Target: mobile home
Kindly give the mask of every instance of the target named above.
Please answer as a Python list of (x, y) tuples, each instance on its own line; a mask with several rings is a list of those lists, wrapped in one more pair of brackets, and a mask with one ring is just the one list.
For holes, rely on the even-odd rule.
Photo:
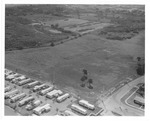
[(83, 115), (87, 115), (87, 110), (86, 110), (78, 105), (74, 104), (72, 104), (71, 107), (71, 109)]
[(20, 93), (22, 94), (19, 94), (11, 98), (10, 101), (12, 103), (14, 103), (19, 100), (25, 97), (27, 95), (24, 93)]
[(49, 87), (48, 85), (42, 84), (40, 85), (38, 85), (33, 88), (33, 90), (34, 92), (39, 91), (43, 89), (45, 89)]
[(63, 92), (59, 90), (54, 90), (46, 94), (46, 97), (50, 99), (57, 96), (62, 94)]
[(69, 110), (65, 110), (64, 113), (65, 116), (79, 116), (73, 112)]
[(43, 96), (44, 95), (49, 92), (53, 90), (53, 86), (52, 86), (48, 88), (39, 92), (39, 94)]
[(10, 91), (12, 88), (10, 86), (6, 86), (8, 87), (5, 87), (5, 93)]
[(32, 81), (29, 77), (28, 79), (23, 80), (19, 82), (18, 83), (19, 86), (21, 86), (28, 83), (33, 82), (33, 79)]
[(34, 113), (38, 115), (41, 115), (42, 113), (50, 111), (51, 107), (50, 108), (50, 104), (45, 104), (45, 105), (38, 107), (34, 109), (33, 110)]
[(39, 81), (35, 81), (26, 85), (28, 86), (26, 87), (30, 88), (35, 86), (41, 83)]
[(84, 100), (80, 100), (79, 102), (79, 106), (80, 105), (87, 108), (91, 110), (94, 110), (95, 108), (96, 107), (88, 102), (89, 101)]
[(17, 90), (13, 90), (9, 92), (5, 93), (5, 99), (11, 98), (9, 97), (12, 95), (20, 93), (19, 92), (19, 90), (15, 89)]
[(67, 93), (63, 95), (58, 97), (56, 100), (58, 101), (56, 102), (61, 102), (65, 100), (71, 96), (69, 95), (71, 94)]
[(22, 107), (21, 106), (25, 105), (30, 102), (34, 100), (35, 98), (31, 96), (29, 97), (28, 97), (20, 101), (18, 105), (18, 106)]

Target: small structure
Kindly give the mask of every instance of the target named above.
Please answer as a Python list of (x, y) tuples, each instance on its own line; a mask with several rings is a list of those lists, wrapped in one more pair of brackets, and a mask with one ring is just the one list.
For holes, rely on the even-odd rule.
[(69, 95), (71, 94), (67, 93), (61, 96), (56, 99), (58, 103), (59, 101), (59, 103), (65, 100), (71, 96)]
[(53, 90), (54, 87), (52, 86), (39, 92), (39, 94), (43, 96), (44, 95), (49, 92)]
[(11, 97), (11, 95), (18, 94), (19, 92), (19, 90), (17, 89), (15, 90), (13, 90), (9, 92), (5, 93), (5, 99), (7, 99)]
[(28, 86), (26, 87), (30, 88), (35, 86), (41, 83), (39, 81), (35, 81), (26, 85)]
[(20, 93), (22, 94), (19, 94), (11, 98), (10, 101), (12, 103), (14, 103), (20, 99), (24, 98), (26, 95), (25, 93)]
[(91, 110), (94, 110), (95, 108), (95, 106), (91, 104), (87, 101), (85, 100), (79, 100), (79, 105), (80, 105), (87, 108)]
[(52, 91), (48, 93), (47, 93), (46, 97), (50, 99), (52, 99), (52, 98), (63, 94), (64, 93), (60, 90), (54, 90)]
[(31, 96), (29, 97), (28, 97), (20, 101), (18, 105), (18, 106), (22, 107), (21, 106), (25, 105), (30, 102), (34, 100), (35, 98)]
[(33, 82), (33, 79), (32, 81), (29, 77), (28, 79), (23, 80), (19, 82), (18, 83), (19, 86), (21, 86), (28, 83)]
[(49, 87), (48, 85), (42, 84), (40, 85), (38, 85), (33, 88), (33, 90), (34, 92), (39, 91), (43, 89), (45, 89)]
[(50, 104), (45, 104), (45, 105), (38, 107), (34, 109), (33, 110), (34, 113), (38, 115), (41, 115), (42, 113), (50, 111), (51, 107), (50, 108)]
[(87, 115), (87, 110), (86, 110), (78, 105), (76, 104), (72, 104), (71, 107), (71, 109), (83, 115)]
[(8, 87), (5, 87), (5, 93), (10, 91), (12, 88), (10, 86), (6, 86)]
[(145, 102), (144, 98), (140, 97), (141, 96), (136, 96), (134, 99), (134, 103), (139, 105), (140, 106), (145, 106)]
[(30, 104), (26, 106), (26, 109), (29, 111), (35, 108), (41, 104), (41, 101), (39, 100), (37, 100), (35, 101)]
[(64, 113), (65, 116), (79, 116), (73, 112), (69, 110), (65, 110)]

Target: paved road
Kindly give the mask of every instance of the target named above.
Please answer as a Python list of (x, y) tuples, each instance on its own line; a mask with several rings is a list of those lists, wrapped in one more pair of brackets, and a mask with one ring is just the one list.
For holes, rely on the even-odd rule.
[(120, 101), (123, 96), (127, 94), (127, 92), (133, 88), (137, 83), (144, 82), (144, 77), (141, 77), (131, 82), (127, 85), (126, 85), (120, 89), (115, 93), (108, 98), (104, 103), (106, 107), (107, 110), (111, 110), (112, 112), (112, 110), (118, 112), (123, 115), (129, 115), (133, 116), (136, 115), (134, 116), (138, 115), (143, 116), (144, 114), (144, 113), (136, 109), (130, 107)]

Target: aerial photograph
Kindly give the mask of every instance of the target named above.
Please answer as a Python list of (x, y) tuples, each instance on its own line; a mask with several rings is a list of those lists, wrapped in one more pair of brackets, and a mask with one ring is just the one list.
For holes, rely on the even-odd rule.
[(145, 5), (135, 4), (5, 4), (5, 22), (4, 26), (5, 30), (5, 44), (4, 85), (4, 115), (7, 116), (145, 116)]

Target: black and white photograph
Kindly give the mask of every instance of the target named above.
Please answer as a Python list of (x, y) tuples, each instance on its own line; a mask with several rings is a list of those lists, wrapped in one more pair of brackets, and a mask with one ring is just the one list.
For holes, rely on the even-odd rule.
[(37, 1), (37, 4), (28, 3), (20, 4), (5, 4), (4, 7), (5, 12), (4, 15), (5, 22), (3, 26), (5, 31), (4, 36), (4, 64), (3, 71), (4, 81), (3, 90), (4, 96), (2, 97), (4, 101), (4, 116), (100, 116), (138, 116), (145, 117), (145, 30), (145, 4), (83, 4), (39, 4)]

